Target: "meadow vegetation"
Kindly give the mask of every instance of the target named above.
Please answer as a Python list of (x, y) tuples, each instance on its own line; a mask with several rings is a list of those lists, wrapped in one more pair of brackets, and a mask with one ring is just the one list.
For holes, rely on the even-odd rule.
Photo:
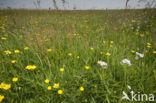
[(34, 10), (1, 10), (0, 13), (0, 102), (5, 103), (121, 103), (130, 103), (126, 100), (120, 101), (123, 95), (123, 91), (129, 92), (130, 91), (127, 86), (131, 87), (133, 91), (147, 94), (156, 93), (156, 17), (156, 9), (151, 9), (149, 10), (129, 10), (81, 11), (49, 11), (44, 10), (40, 11)]

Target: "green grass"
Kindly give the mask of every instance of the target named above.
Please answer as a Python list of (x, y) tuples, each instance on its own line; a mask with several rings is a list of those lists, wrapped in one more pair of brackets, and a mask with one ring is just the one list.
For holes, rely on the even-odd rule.
[[(120, 101), (123, 95), (122, 92), (125, 91), (129, 94), (129, 90), (126, 86), (130, 85), (133, 91), (142, 93), (143, 94), (156, 94), (156, 54), (152, 52), (156, 50), (156, 12), (155, 8), (150, 10), (119, 10), (97, 11), (40, 11), (10, 10), (0, 10), (0, 67), (0, 83), (4, 83), (11, 84), (11, 88), (7, 90), (0, 88), (0, 95), (4, 95), (4, 100), (1, 102), (8, 103), (88, 103), (135, 103), (134, 101), (130, 102), (126, 100)], [(144, 54), (144, 58), (135, 59), (136, 54), (131, 52), (131, 50)], [(132, 64), (131, 66), (121, 64), (120, 62), (126, 58), (130, 60)], [(97, 64), (98, 60), (105, 61), (108, 65), (106, 69)], [(38, 66), (35, 70), (27, 70), (25, 66), (32, 65)], [(59, 88), (53, 88), (54, 83), (59, 83)], [(5, 51), (10, 49), (11, 54), (6, 56)], [(11, 80), (15, 77), (19, 78), (16, 83)], [(60, 95), (56, 92), (61, 89), (64, 93)], [(49, 79), (51, 83), (45, 84), (44, 80)], [(147, 48), (147, 43), (151, 43), (151, 48)], [(82, 93), (79, 88), (84, 86), (84, 90)], [(52, 86), (52, 91), (47, 89), (48, 86)], [(14, 50), (20, 50), (18, 54), (14, 53)], [(89, 70), (85, 70), (85, 66), (90, 66)], [(60, 72), (60, 68), (64, 68), (64, 72)], [(25, 46), (30, 48), (28, 50), (24, 50)], [(105, 55), (108, 51), (111, 55), (109, 56)], [(16, 60), (16, 63), (11, 63), (12, 60)], [(47, 52), (47, 49), (51, 49), (51, 52)], [(4, 37), (8, 39), (5, 40), (1, 39)], [(72, 53), (72, 56), (69, 56), (68, 53)], [(137, 22), (132, 22), (133, 19)], [(92, 50), (89, 48), (95, 48)], [(77, 58), (78, 55), (81, 58)], [(144, 103), (145, 101), (140, 102)]]

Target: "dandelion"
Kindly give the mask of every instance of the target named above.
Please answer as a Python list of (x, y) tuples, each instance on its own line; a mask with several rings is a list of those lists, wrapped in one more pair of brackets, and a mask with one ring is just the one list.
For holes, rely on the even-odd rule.
[(7, 55), (11, 54), (11, 51), (7, 50), (5, 51), (4, 51), (6, 55)]
[(134, 34), (138, 35), (140, 33), (138, 31)]
[(132, 23), (135, 23), (137, 21), (135, 20), (131, 20)]
[(91, 68), (89, 66), (85, 66), (85, 69), (88, 70)]
[(131, 66), (132, 65), (130, 61), (131, 60), (125, 59), (124, 59), (119, 63), (122, 64), (128, 64), (128, 66)]
[(140, 34), (141, 37), (144, 37), (144, 34)]
[(72, 56), (72, 53), (68, 53), (68, 56)]
[(109, 42), (112, 44), (115, 42), (111, 41)]
[(52, 87), (50, 86), (47, 87), (48, 90), (52, 90)]
[(15, 50), (15, 51), (13, 52), (17, 54), (21, 52), (19, 50)]
[(37, 67), (34, 65), (29, 65), (25, 68), (28, 70), (35, 70)]
[(84, 87), (80, 87), (80, 91), (83, 92), (84, 91)]
[(154, 54), (156, 54), (156, 51), (153, 51)]
[(108, 56), (112, 55), (108, 52), (105, 54)]
[(63, 72), (64, 70), (64, 68), (60, 68), (60, 71)]
[(147, 45), (147, 48), (151, 48), (151, 45)]
[(151, 46), (151, 44), (149, 43), (146, 44)]
[(2, 95), (0, 95), (0, 102), (2, 102), (4, 98), (4, 96)]
[(148, 50), (145, 50), (145, 53), (148, 53)]
[(113, 45), (110, 45), (110, 47), (113, 47)]
[(135, 51), (133, 50), (131, 50), (131, 53), (135, 53)]
[(106, 69), (107, 65), (107, 63), (102, 61), (98, 61), (97, 63), (105, 69)]
[(12, 60), (11, 63), (14, 63), (12, 64), (16, 63), (16, 60)]
[(90, 48), (90, 50), (94, 50), (94, 48)]
[(63, 94), (63, 91), (62, 90), (58, 90), (58, 94), (61, 94), (59, 95)]
[(17, 82), (18, 80), (17, 76), (16, 78), (15, 76), (12, 80), (13, 82)]
[(50, 82), (47, 78), (44, 82), (48, 84)]
[(75, 57), (78, 59), (81, 57), (79, 56)]
[(51, 49), (47, 49), (47, 52), (51, 52), (53, 50)]
[(2, 40), (6, 40), (8, 38), (4, 37), (1, 37)]
[(104, 45), (106, 42), (107, 41), (103, 41)]
[(0, 89), (1, 88), (5, 90), (7, 90), (11, 88), (11, 84), (6, 84), (2, 82), (0, 85)]
[(53, 87), (54, 88), (59, 88), (59, 83), (55, 83)]
[(104, 52), (100, 52), (101, 56), (103, 53)]
[(25, 47), (24, 50), (28, 50), (29, 48), (30, 47)]

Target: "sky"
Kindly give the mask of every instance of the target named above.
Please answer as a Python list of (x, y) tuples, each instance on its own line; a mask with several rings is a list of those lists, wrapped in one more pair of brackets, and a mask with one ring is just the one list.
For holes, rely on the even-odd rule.
[[(80, 10), (95, 9), (123, 9), (125, 8), (126, 0), (66, 0), (67, 2), (63, 5), (62, 1), (60, 0), (56, 0), (56, 2), (58, 6), (59, 10), (60, 9), (72, 10), (75, 6), (76, 8), (76, 9)], [(50, 9), (48, 8), (54, 9), (53, 0), (40, 0), (40, 7), (36, 7), (34, 3), (38, 0), (0, 0), (0, 9), (5, 9), (9, 7), (11, 7), (13, 9)], [(144, 8), (144, 4), (141, 4), (141, 6), (138, 6), (138, 2), (137, 1), (139, 0), (130, 0), (129, 5), (130, 8)]]

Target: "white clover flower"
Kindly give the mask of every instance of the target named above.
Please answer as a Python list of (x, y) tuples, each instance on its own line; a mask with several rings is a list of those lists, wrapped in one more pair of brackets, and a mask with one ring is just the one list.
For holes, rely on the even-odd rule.
[(144, 56), (145, 55), (138, 52), (136, 52), (136, 55), (140, 56), (142, 59)]
[(98, 61), (97, 63), (101, 66), (104, 67), (105, 70), (107, 66), (107, 63), (102, 61)]
[(128, 66), (131, 66), (132, 65), (130, 61), (131, 60), (125, 59), (124, 59), (119, 63), (122, 64), (128, 64)]

